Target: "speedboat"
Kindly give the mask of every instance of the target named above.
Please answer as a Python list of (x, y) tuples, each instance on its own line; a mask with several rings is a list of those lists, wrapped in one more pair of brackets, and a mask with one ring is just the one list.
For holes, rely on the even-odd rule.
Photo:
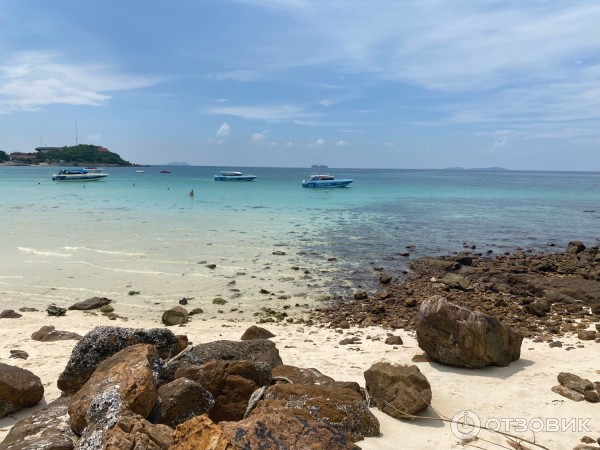
[(172, 172), (167, 170), (163, 170), (159, 172), (162, 173), (167, 173), (168, 174)]
[(89, 167), (84, 167), (84, 170), (89, 173), (99, 173), (103, 172), (103, 170), (102, 168), (98, 168), (95, 166), (87, 166)]
[(313, 188), (318, 188), (322, 187), (324, 188), (345, 187), (352, 183), (354, 179), (336, 179), (332, 176), (328, 175), (312, 175), (308, 181), (302, 180), (302, 187)]
[(215, 181), (252, 181), (258, 177), (254, 175), (245, 175), (241, 172), (229, 171), (220, 171), (221, 175), (215, 175), (214, 178)]
[(60, 171), (56, 174), (52, 176), (52, 181), (97, 181), (102, 179), (108, 177), (108, 174), (96, 173), (90, 173), (83, 169), (65, 169)]
[(146, 171), (142, 170), (136, 170), (136, 173), (143, 173)]

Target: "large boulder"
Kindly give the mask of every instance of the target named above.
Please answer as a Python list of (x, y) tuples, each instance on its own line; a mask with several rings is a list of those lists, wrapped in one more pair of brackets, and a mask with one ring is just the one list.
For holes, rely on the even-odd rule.
[(158, 393), (159, 400), (157, 405), (148, 418), (149, 421), (156, 424), (163, 424), (173, 428), (182, 423), (194, 417), (203, 415), (209, 412), (215, 404), (212, 394), (206, 390), (198, 383), (186, 378), (180, 378), (159, 388)]
[(102, 307), (111, 303), (110, 299), (102, 297), (94, 297), (84, 301), (76, 303), (68, 308), (70, 310), (85, 310), (83, 311), (89, 310), (98, 309)]
[(271, 369), (266, 363), (254, 363), (250, 361), (212, 361), (204, 366), (189, 366), (178, 369), (175, 373), (175, 379), (186, 378), (198, 383), (211, 394), (214, 399), (214, 407), (210, 409), (209, 416), (214, 422), (241, 420), (248, 406), (249, 399), (254, 391), (271, 384)]
[(244, 360), (256, 362), (263, 362), (269, 364), (272, 369), (283, 363), (275, 344), (271, 341), (264, 339), (259, 340), (241, 341), (243, 342), (222, 340), (194, 346), (190, 352), (195, 356), (203, 363), (205, 363), (216, 360), (233, 361), (240, 361)]
[(77, 443), (75, 450), (168, 450), (172, 441), (173, 429), (165, 425), (154, 425), (147, 421), (141, 416), (130, 411), (121, 396), (114, 389), (104, 392), (94, 399), (86, 416), (86, 420), (88, 424)]
[(440, 276), (444, 276), (446, 273), (460, 269), (461, 265), (457, 262), (434, 258), (428, 256), (424, 256), (411, 262), (410, 268), (416, 272)]
[(114, 391), (120, 395), (131, 411), (144, 417), (148, 416), (156, 404), (158, 396), (153, 371), (156, 367), (159, 360), (155, 348), (151, 345), (139, 344), (124, 349), (100, 364), (86, 384), (73, 397), (69, 406), (69, 413), (72, 423), (72, 427), (77, 433), (81, 433), (88, 424), (86, 420), (86, 414), (95, 398), (107, 391)]
[(506, 366), (520, 358), (520, 350), (523, 337), (520, 331), (515, 330), (496, 319), (479, 312), (472, 311), (450, 303), (443, 296), (433, 296), (422, 303), (417, 317), (416, 328), (418, 345), (435, 361), (452, 366), (472, 368), (479, 368), (490, 365)]
[(217, 450), (262, 450), (266, 449), (275, 450), (360, 450), (360, 448), (347, 439), (346, 435), (328, 424), (309, 419), (304, 419), (297, 416), (288, 408), (256, 408), (248, 418), (238, 422), (226, 422), (216, 425), (207, 416), (197, 417), (179, 426), (173, 436), (173, 444), (170, 450), (194, 450), (198, 449)]
[(278, 384), (270, 387), (265, 391), (264, 399), (258, 403), (258, 407), (289, 408), (302, 419), (319, 421), (325, 423), (345, 433), (354, 441), (362, 440), (365, 436), (369, 437), (380, 436), (379, 423), (361, 396), (354, 390), (315, 385), (289, 384)]
[(74, 436), (70, 429), (69, 418), (67, 408), (70, 401), (70, 397), (62, 397), (52, 402), (44, 408), (17, 422), (12, 428), (2, 443), (0, 443), (0, 450), (72, 450), (74, 447)]
[(379, 410), (394, 417), (402, 419), (411, 415), (415, 415), (428, 407), (432, 399), (431, 387), (427, 379), (415, 365), (397, 365), (384, 362), (378, 362), (373, 365), (364, 373), (367, 391), (376, 404)]
[(34, 406), (40, 402), (44, 394), (44, 388), (39, 377), (28, 370), (6, 364), (0, 363), (0, 419), (7, 415), (25, 408)]
[(264, 328), (256, 326), (257, 325), (253, 325), (247, 329), (244, 333), (240, 339), (244, 341), (245, 340), (253, 340), (268, 339), (276, 336), (268, 330)]
[(180, 325), (185, 323), (188, 319), (188, 313), (186, 309), (180, 306), (176, 306), (164, 312), (161, 319), (164, 325), (169, 326)]
[(281, 365), (272, 370), (273, 377), (284, 377), (297, 384), (319, 385), (340, 388), (344, 388), (351, 389), (359, 393), (361, 392), (360, 385), (355, 382), (349, 382), (337, 381), (330, 377), (323, 374), (315, 368), (301, 368), (289, 365)]
[(64, 340), (80, 340), (83, 338), (79, 334), (72, 332), (55, 330), (55, 326), (43, 326), (41, 329), (33, 333), (30, 337), (34, 340), (42, 342), (52, 342)]
[(582, 394), (589, 390), (594, 390), (595, 388), (594, 384), (590, 380), (584, 379), (576, 375), (570, 373), (562, 372), (557, 376), (557, 378), (560, 384), (566, 387)]
[(168, 358), (175, 355), (179, 339), (168, 329), (158, 329), (140, 330), (118, 327), (98, 326), (84, 336), (77, 344), (73, 350), (66, 367), (59, 377), (58, 384), (59, 389), (68, 394), (74, 394), (87, 382), (100, 363), (127, 347), (142, 343), (154, 345), (160, 358)]

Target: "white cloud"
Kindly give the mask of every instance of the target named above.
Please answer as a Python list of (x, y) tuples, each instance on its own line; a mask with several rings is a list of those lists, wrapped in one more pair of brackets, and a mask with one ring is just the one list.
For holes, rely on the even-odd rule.
[(341, 140), (337, 142), (333, 145), (339, 146), (343, 146), (347, 145), (347, 142), (346, 142), (342, 140)]
[(266, 138), (266, 135), (262, 133), (254, 133), (251, 138), (251, 142), (254, 143), (261, 143), (265, 142)]
[(291, 142), (289, 142), (285, 144), (285, 146), (290, 147), (294, 146), (293, 145), (293, 143)]
[(226, 102), (229, 100), (227, 99), (222, 98), (215, 100), (215, 102)]
[(216, 134), (217, 137), (225, 137), (229, 135), (230, 131), (230, 124), (229, 126), (226, 122), (224, 123), (223, 123), (219, 129)]
[(332, 105), (334, 102), (330, 100), (323, 100), (318, 103), (326, 107)]
[(83, 105), (99, 106), (108, 102), (112, 97), (104, 92), (133, 89), (151, 86), (160, 80), (154, 78), (130, 76), (117, 73), (113, 67), (105, 65), (71, 65), (57, 62), (58, 56), (40, 52), (24, 52), (5, 59), (5, 65), (0, 66), (0, 113), (8, 113), (15, 110), (28, 111), (36, 111), (45, 105), (56, 104)]
[(324, 140), (321, 138), (320, 138), (316, 141), (316, 145), (322, 145), (324, 144)]
[(259, 79), (259, 75), (257, 72), (249, 70), (235, 70), (237, 71), (215, 74), (208, 77), (219, 81), (226, 80), (230, 80), (242, 82), (251, 82), (255, 81)]
[(101, 135), (101, 133), (99, 133), (97, 134), (91, 135), (86, 138), (86, 141), (89, 142), (96, 142), (100, 139)]
[(246, 119), (250, 119), (270, 121), (277, 121), (292, 120), (296, 118), (310, 117), (318, 115), (305, 112), (305, 108), (301, 107), (286, 105), (280, 105), (278, 106), (252, 106), (210, 107), (205, 109), (205, 113), (219, 115), (229, 115), (241, 117)]

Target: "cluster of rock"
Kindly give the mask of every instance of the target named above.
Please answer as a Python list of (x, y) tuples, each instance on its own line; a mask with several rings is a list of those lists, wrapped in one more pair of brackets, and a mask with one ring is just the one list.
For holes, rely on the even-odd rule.
[(591, 403), (600, 403), (600, 382), (591, 382), (591, 381), (570, 373), (561, 372), (557, 377), (559, 385), (552, 387), (552, 391), (564, 397), (574, 401), (579, 402), (584, 400)]
[[(353, 301), (341, 301), (329, 308), (319, 308), (312, 312), (314, 320), (337, 328), (343, 322), (358, 326), (381, 326), (385, 328), (417, 330), (420, 306), (433, 296), (444, 296), (450, 303), (499, 320), (513, 329), (519, 331), (523, 337), (535, 337), (550, 342), (568, 333), (578, 334), (579, 339), (600, 341), (600, 252), (598, 247), (586, 248), (580, 241), (570, 243), (565, 252), (553, 254), (534, 254), (520, 251), (511, 255), (497, 255), (493, 257), (464, 252), (452, 256), (424, 257), (412, 261), (411, 268), (415, 275), (399, 285), (390, 285), (385, 293), (370, 296), (364, 291), (356, 293)], [(596, 330), (587, 330), (595, 324)]]
[[(379, 436), (379, 422), (370, 410), (366, 397), (383, 411), (395, 417), (407, 418), (428, 407), (432, 397), (430, 384), (416, 366), (403, 366), (380, 362), (365, 372), (366, 388), (362, 389), (356, 382), (339, 382), (315, 370), (284, 365), (275, 344), (268, 340), (250, 338), (267, 336), (267, 330), (252, 326), (241, 341), (219, 341), (190, 346), (185, 336), (177, 336), (167, 329), (140, 330), (104, 326), (95, 328), (78, 341), (58, 382), (62, 397), (17, 423), (0, 446), (0, 450), (83, 450), (118, 449), (179, 450), (201, 448), (247, 450), (272, 448), (358, 450), (357, 442), (368, 436)], [(27, 370), (0, 364), (0, 417), (36, 404), (42, 399), (44, 391), (40, 379)]]

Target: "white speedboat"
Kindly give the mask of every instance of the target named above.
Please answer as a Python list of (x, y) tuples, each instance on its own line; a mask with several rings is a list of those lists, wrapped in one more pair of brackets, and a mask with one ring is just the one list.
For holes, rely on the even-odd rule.
[(97, 181), (102, 179), (108, 177), (108, 174), (96, 173), (90, 173), (85, 170), (81, 169), (65, 169), (60, 171), (56, 174), (52, 176), (52, 181)]
[(221, 175), (215, 175), (214, 178), (215, 181), (252, 181), (258, 177), (254, 175), (245, 175), (241, 172), (229, 171), (220, 171)]
[(86, 166), (88, 167), (84, 167), (84, 170), (89, 173), (99, 173), (103, 172), (103, 169), (95, 166)]
[(142, 170), (136, 170), (136, 173), (143, 173), (146, 171)]
[(311, 188), (318, 188), (322, 187), (324, 188), (345, 187), (352, 183), (354, 179), (336, 179), (332, 176), (328, 175), (313, 175), (308, 181), (302, 180), (302, 187)]

